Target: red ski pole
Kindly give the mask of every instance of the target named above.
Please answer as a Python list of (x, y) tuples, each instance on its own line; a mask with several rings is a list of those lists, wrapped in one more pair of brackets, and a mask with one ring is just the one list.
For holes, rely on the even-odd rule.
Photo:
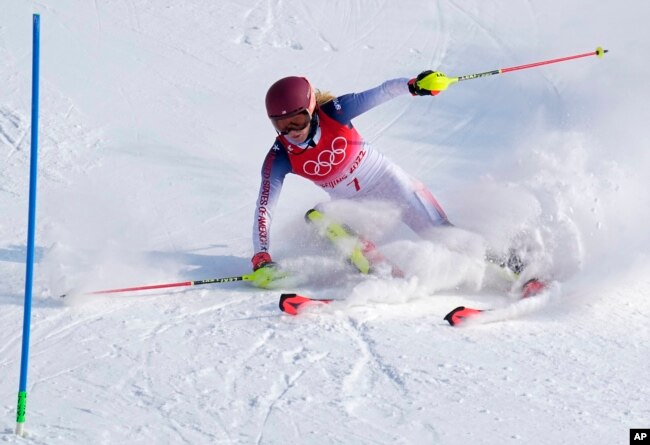
[(566, 61), (591, 56), (597, 56), (601, 58), (605, 56), (603, 55), (609, 51), (599, 47), (595, 51), (564, 57), (542, 61), (516, 66), (503, 68), (482, 73), (459, 76), (456, 81), (460, 81), (499, 74), (520, 70)]
[(497, 69), (480, 73), (464, 75), (457, 77), (449, 77), (440, 72), (435, 72), (427, 76), (416, 82), (420, 88), (431, 91), (433, 95), (445, 90), (452, 84), (462, 81), (485, 77), (515, 71), (551, 64), (557, 63), (580, 58), (595, 56), (601, 58), (609, 51), (598, 46), (595, 51), (564, 57), (546, 60), (522, 65)]
[[(107, 294), (129, 292), (178, 287), (194, 286), (198, 285), (227, 283), (241, 281), (249, 281), (254, 278), (253, 274), (238, 276), (202, 280), (188, 281), (172, 283), (149, 285), (121, 288), (101, 290), (86, 292), (83, 294), (90, 295)], [(64, 294), (59, 297), (64, 298), (69, 294)]]

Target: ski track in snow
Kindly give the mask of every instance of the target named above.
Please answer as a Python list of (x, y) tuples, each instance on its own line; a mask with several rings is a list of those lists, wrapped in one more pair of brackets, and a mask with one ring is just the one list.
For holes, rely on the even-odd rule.
[(7, 156), (11, 156), (15, 150), (19, 150), (24, 139), (27, 132), (22, 120), (21, 117), (10, 110), (4, 108), (0, 108), (0, 140), (15, 149), (7, 151)]
[(362, 323), (350, 318), (349, 322), (351, 329), (353, 339), (357, 342), (361, 355), (354, 367), (354, 370), (344, 383), (344, 388), (350, 389), (360, 385), (358, 383), (362, 373), (367, 372), (371, 369), (370, 374), (373, 376), (362, 386), (374, 387), (377, 383), (377, 381), (381, 375), (399, 392), (403, 394), (405, 391), (405, 383), (397, 369), (386, 363), (378, 352), (376, 348), (375, 342), (368, 333), (368, 328)]

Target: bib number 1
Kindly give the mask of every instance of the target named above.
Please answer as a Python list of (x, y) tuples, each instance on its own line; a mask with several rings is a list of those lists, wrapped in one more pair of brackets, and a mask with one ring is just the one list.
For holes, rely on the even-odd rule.
[(347, 183), (348, 186), (352, 184), (353, 184), (355, 189), (357, 192), (360, 191), (360, 184), (358, 178), (354, 178), (351, 182)]

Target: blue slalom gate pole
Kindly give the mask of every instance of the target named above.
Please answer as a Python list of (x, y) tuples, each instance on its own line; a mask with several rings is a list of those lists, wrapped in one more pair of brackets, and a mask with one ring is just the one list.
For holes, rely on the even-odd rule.
[(34, 263), (35, 233), (36, 205), (38, 144), (38, 116), (39, 94), (40, 42), (40, 14), (33, 14), (33, 21), (32, 95), (31, 130), (30, 173), (29, 200), (26, 272), (23, 331), (20, 378), (18, 397), (16, 435), (24, 436), (24, 428), (26, 407), (28, 363), (31, 317), (33, 273)]

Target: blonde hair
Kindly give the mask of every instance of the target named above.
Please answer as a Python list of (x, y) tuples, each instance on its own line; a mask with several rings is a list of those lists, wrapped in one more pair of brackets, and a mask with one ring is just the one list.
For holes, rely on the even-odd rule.
[(316, 101), (319, 106), (321, 106), (331, 101), (337, 97), (330, 92), (328, 91), (322, 91), (318, 89), (315, 90), (315, 95)]

